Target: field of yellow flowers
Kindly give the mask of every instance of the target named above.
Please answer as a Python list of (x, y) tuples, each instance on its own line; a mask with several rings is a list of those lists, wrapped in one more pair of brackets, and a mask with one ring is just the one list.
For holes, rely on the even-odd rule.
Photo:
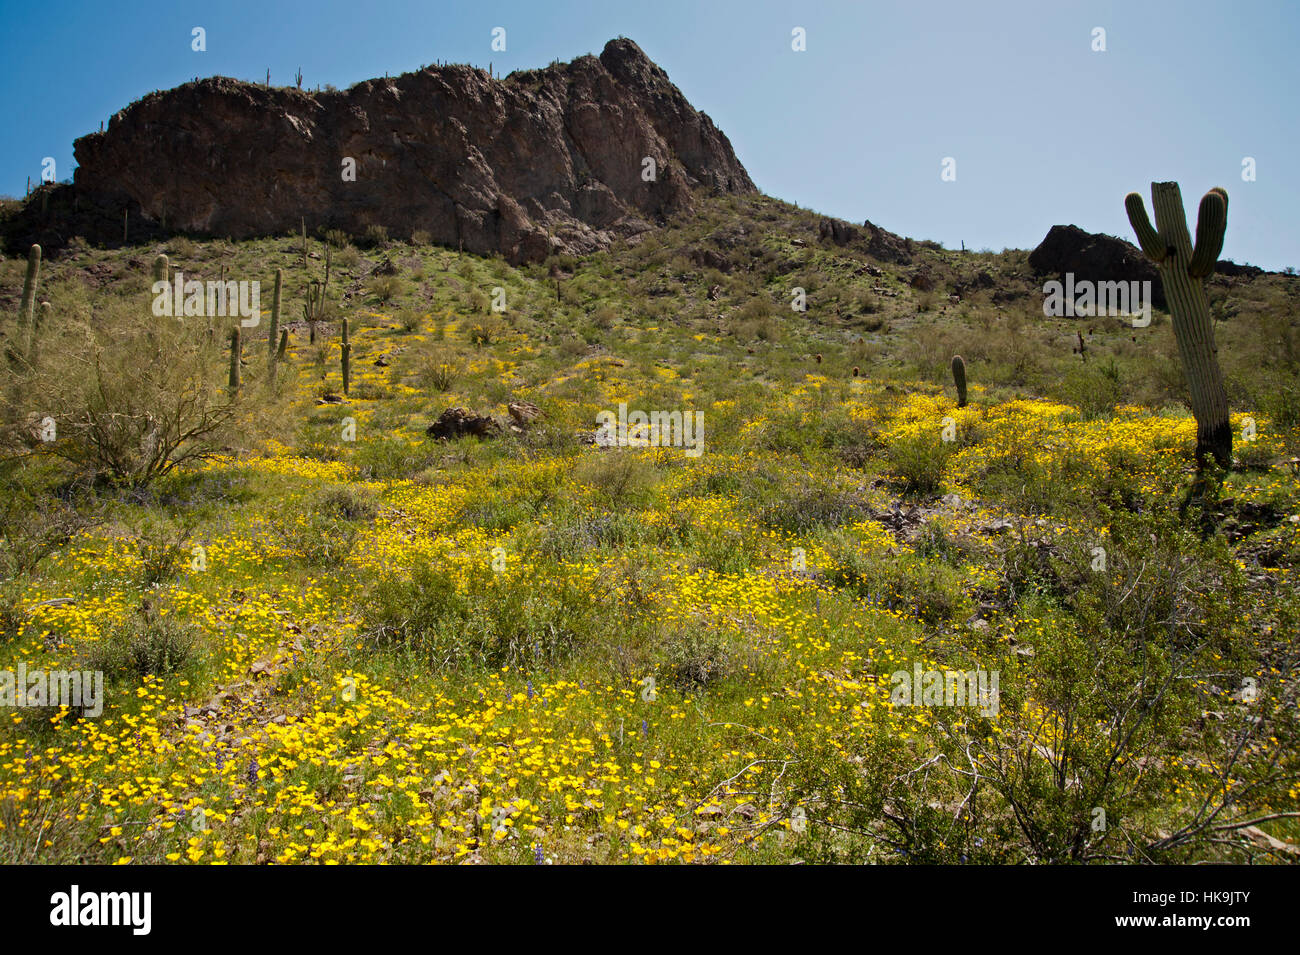
[[(960, 862), (1294, 859), (1299, 803), (1294, 656), (1300, 489), (1287, 457), (1298, 437), (1255, 410), (1233, 414), (1244, 465), (1210, 490), (1193, 491), (1194, 421), (1179, 409), (1121, 405), (1108, 414), (973, 383), (971, 405), (958, 409), (951, 388), (890, 376), (853, 376), (811, 361), (777, 378), (761, 361), (772, 342), (736, 346), (707, 325), (674, 326), (651, 314), (616, 322), (600, 347), (573, 348), (543, 308), (515, 325), (448, 308), (370, 304), (355, 319), (350, 393), (343, 398), (337, 334), (297, 329), (277, 391), (265, 390), (259, 348), (245, 371), (244, 439), (131, 495), (96, 491), (96, 516), (15, 581), (0, 668), (104, 670), (107, 696), (97, 718), (51, 705), (0, 712), (0, 857), (9, 862), (201, 863)], [(705, 450), (603, 446), (589, 439), (601, 409), (701, 411)], [(998, 705), (908, 705), (897, 700), (897, 672), (996, 672)], [(514, 401), (535, 402), (541, 417), (489, 440), (435, 441), (423, 432), (442, 409), (461, 405), (499, 416)], [(544, 277), (466, 272), (454, 253), (434, 252), (424, 269), (474, 288), (500, 283), (524, 301), (551, 294)], [(23, 459), (15, 489), (54, 480), (41, 457)]]

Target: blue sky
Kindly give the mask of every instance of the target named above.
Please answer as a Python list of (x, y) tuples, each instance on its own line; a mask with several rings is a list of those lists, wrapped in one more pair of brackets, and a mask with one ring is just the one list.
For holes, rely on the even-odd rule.
[[(1300, 89), (1300, 2), (1183, 0), (961, 2), (772, 2), (768, 0), (448, 2), (433, 0), (313, 0), (309, 2), (27, 3), (4, 0), (0, 41), (0, 93), (11, 109), (0, 131), (0, 194), (22, 195), (27, 177), (40, 179), (42, 158), (54, 156), (60, 180), (73, 172), (72, 141), (142, 94), (213, 74), (288, 83), (301, 67), (305, 85), (340, 86), (442, 60), (492, 66), (503, 73), (599, 51), (615, 35), (631, 36), (726, 133), (755, 182), (766, 193), (848, 220), (868, 219), (901, 234), (975, 248), (1033, 247), (1055, 222), (1132, 237), (1122, 207), (1124, 193), (1166, 178), (1180, 181), (1191, 216), (1205, 189), (1222, 184), (1232, 200), (1224, 256), (1274, 269), (1300, 265), (1300, 195), (1294, 179), (1300, 148), (1295, 96)], [(507, 30), (507, 52), (491, 51), (491, 30)], [(206, 29), (206, 53), (190, 49), (194, 26)], [(944, 157), (956, 159), (956, 181), (940, 180)], [(807, 50), (790, 49), (794, 27), (806, 30)], [(1243, 158), (1255, 159), (1256, 181), (1242, 181)], [(1095, 27), (1105, 29), (1106, 52), (1092, 51)]]

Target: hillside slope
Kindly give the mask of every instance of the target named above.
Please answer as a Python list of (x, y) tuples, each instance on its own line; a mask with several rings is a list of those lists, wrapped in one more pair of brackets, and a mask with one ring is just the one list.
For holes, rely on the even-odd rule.
[[(1296, 812), (1300, 487), (1289, 459), (1300, 449), (1291, 332), (1295, 279), (1215, 277), (1211, 286), (1232, 393), (1240, 465), (1211, 493), (1191, 493), (1194, 432), (1164, 316), (1143, 330), (1112, 320), (1046, 319), (1023, 252), (962, 254), (844, 226), (766, 197), (700, 195), (662, 227), (588, 255), (519, 266), (417, 241), (298, 238), (159, 242), (111, 250), (73, 243), (46, 267), (39, 296), (51, 304), (30, 350), (6, 318), (0, 666), (101, 671), (107, 680), (103, 715), (88, 718), (47, 706), (18, 707), (0, 730), (0, 858), (11, 861), (264, 862), (882, 861), (887, 862), (1288, 861), (1297, 841)], [(268, 315), (242, 333), (239, 393), (227, 392), (231, 320), (149, 316), (150, 267), (160, 251), (188, 278), (284, 278), (285, 354), (272, 379)], [(146, 483), (131, 476), (171, 419), (226, 413), (193, 446), (205, 454)], [(601, 412), (697, 421), (688, 443), (602, 447)], [(954, 673), (999, 681), (997, 699), (902, 699), (917, 680)], [(434, 439), (427, 428), (452, 407), (496, 419), (480, 438)], [(309, 286), (330, 257), (325, 316), (313, 331), (298, 318)], [(958, 349), (966, 359), (971, 403), (957, 408), (948, 362)], [(2, 304), (17, 304), (24, 263), (0, 262)], [(341, 318), (349, 321), (350, 388), (343, 394)]]

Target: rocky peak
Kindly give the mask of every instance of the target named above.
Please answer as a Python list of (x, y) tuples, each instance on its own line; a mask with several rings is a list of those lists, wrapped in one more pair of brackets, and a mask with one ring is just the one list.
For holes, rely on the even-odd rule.
[[(630, 39), (611, 40), (601, 54), (497, 79), (469, 66), (442, 66), (318, 93), (215, 77), (148, 95), (113, 116), (106, 130), (76, 140), (75, 206), (83, 219), (98, 217), (99, 230), (81, 221), (63, 228), (88, 236), (120, 234), (124, 209), (145, 234), (156, 228), (239, 238), (297, 231), (305, 218), (308, 229), (337, 228), (356, 235), (377, 224), (397, 238), (424, 229), (434, 241), (482, 254), (499, 252), (512, 262), (537, 261), (553, 251), (588, 253), (691, 207), (694, 189), (748, 194), (757, 190), (725, 137)], [(347, 181), (343, 170), (347, 159), (355, 162), (355, 181)], [(643, 177), (647, 157), (654, 160), (654, 180)]]

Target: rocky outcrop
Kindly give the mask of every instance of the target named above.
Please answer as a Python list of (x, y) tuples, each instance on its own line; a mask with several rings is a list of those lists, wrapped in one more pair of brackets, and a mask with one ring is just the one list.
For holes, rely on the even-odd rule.
[(500, 423), (490, 415), (481, 415), (462, 407), (452, 407), (443, 411), (435, 422), (426, 429), (426, 434), (438, 440), (453, 440), (468, 436), (474, 436), (480, 438), (490, 438), (499, 435), (502, 429)]
[(818, 221), (818, 237), (841, 247), (851, 245), (859, 247), (869, 255), (879, 260), (899, 264), (910, 264), (912, 260), (910, 241), (865, 220), (861, 229), (843, 220), (827, 217)]
[[(1073, 272), (1076, 280), (1105, 281), (1152, 281), (1152, 298), (1155, 305), (1165, 307), (1164, 293), (1158, 270), (1136, 247), (1124, 240), (1104, 234), (1094, 234), (1073, 225), (1054, 225), (1043, 241), (1030, 254), (1028, 262), (1035, 275), (1063, 279), (1066, 272)], [(1249, 265), (1239, 265), (1229, 260), (1221, 260), (1216, 263), (1215, 273), (1226, 276), (1252, 278), (1267, 273), (1262, 269)]]
[(1230, 260), (1219, 260), (1216, 264), (1215, 273), (1231, 277), (1237, 277), (1254, 278), (1268, 273), (1263, 269), (1249, 264), (1238, 264)]
[(915, 271), (910, 278), (909, 283), (913, 289), (924, 292), (928, 292), (933, 291), (936, 287), (936, 280), (932, 271), (929, 266), (922, 266)]
[(911, 264), (913, 247), (912, 240), (896, 234), (875, 225), (868, 220), (863, 225), (867, 237), (866, 250), (868, 254), (882, 261), (903, 265)]
[(1132, 244), (1113, 236), (1090, 233), (1074, 225), (1053, 225), (1045, 238), (1029, 255), (1028, 264), (1037, 276), (1063, 280), (1066, 273), (1073, 273), (1075, 281), (1109, 282), (1122, 281), (1151, 281), (1153, 303), (1161, 308), (1165, 305), (1162, 285), (1156, 267)]
[(819, 221), (818, 231), (820, 239), (828, 239), (838, 246), (844, 246), (856, 240), (858, 235), (857, 228), (842, 220), (831, 218), (824, 218)]
[[(367, 80), (345, 91), (310, 92), (213, 77), (147, 96), (112, 117), (107, 129), (76, 140), (75, 208), (105, 216), (113, 207), (119, 236), (124, 209), (146, 234), (153, 227), (238, 238), (298, 231), (304, 217), (308, 229), (335, 228), (358, 235), (374, 224), (399, 237), (424, 229), (434, 241), (478, 253), (500, 253), (513, 263), (539, 260), (555, 250), (584, 254), (691, 207), (693, 189), (737, 194), (757, 191), (726, 138), (631, 40), (616, 39), (595, 56), (499, 79), (469, 66), (432, 67), (390, 79)], [(654, 179), (642, 174), (653, 159)], [(355, 163), (355, 182), (345, 173)]]

